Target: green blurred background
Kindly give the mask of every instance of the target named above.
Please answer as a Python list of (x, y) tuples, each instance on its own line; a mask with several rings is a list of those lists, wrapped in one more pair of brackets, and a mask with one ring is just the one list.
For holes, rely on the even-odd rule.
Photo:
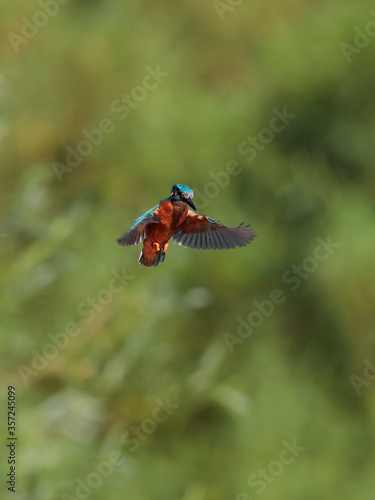
[[(354, 43), (355, 27), (372, 29), (371, 2), (336, 1), (208, 2), (70, 0), (30, 38), (19, 41), (27, 19), (44, 23), (37, 1), (3, 2), (0, 8), (1, 55), (0, 78), (0, 231), (2, 436), (6, 436), (6, 388), (10, 383), (17, 387), (18, 431), (17, 498), (44, 500), (73, 498), (150, 500), (305, 499), (373, 499), (375, 484), (374, 389), (371, 369), (356, 392), (352, 375), (364, 377), (365, 360), (375, 363), (374, 319), (375, 285), (374, 176), (373, 172), (375, 111), (374, 88), (375, 41), (372, 36)], [(167, 196), (174, 182), (187, 184), (207, 198), (197, 203), (200, 211), (230, 226), (249, 222), (258, 235), (251, 246), (233, 251), (203, 252), (171, 245), (165, 263), (153, 269), (137, 265), (140, 247), (121, 248), (115, 241), (137, 217)], [(236, 336), (238, 318), (245, 318), (277, 288), (287, 299), (231, 354), (222, 337), (226, 332)], [(51, 165), (66, 164), (67, 146), (74, 148), (105, 119), (112, 121), (112, 131), (59, 182)], [(329, 237), (340, 246), (293, 290), (282, 280), (283, 274), (313, 255), (320, 239)], [(257, 136), (284, 107), (295, 117), (248, 161), (239, 146), (250, 136)], [(35, 356), (73, 321), (80, 331), (40, 369), (25, 374)], [(168, 74), (124, 116), (115, 109), (122, 94), (144, 95), (139, 88), (149, 70), (158, 68)], [(290, 464), (277, 468), (273, 463), (293, 440), (306, 449)], [(175, 407), (162, 423), (152, 419), (160, 402), (169, 400)], [(248, 477), (268, 469), (265, 489), (248, 485)], [(115, 272), (126, 275), (124, 287), (108, 294)], [(2, 488), (5, 492), (6, 446), (1, 440)], [(242, 170), (228, 180), (222, 173), (232, 161)], [(120, 465), (103, 466), (117, 449)], [(143, 432), (137, 442), (126, 440), (139, 426)], [(343, 42), (355, 47), (349, 58), (343, 54)], [(88, 306), (91, 297), (101, 300), (103, 305)], [(93, 461), (107, 471), (98, 476)], [(223, 187), (212, 179), (218, 174)]]

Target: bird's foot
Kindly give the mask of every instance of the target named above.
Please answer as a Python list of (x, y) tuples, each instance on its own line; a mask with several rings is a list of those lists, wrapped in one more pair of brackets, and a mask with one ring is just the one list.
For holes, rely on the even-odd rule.
[(163, 247), (163, 253), (166, 253), (167, 250), (169, 245), (168, 243), (165, 243)]
[(156, 249), (157, 252), (161, 251), (160, 250), (160, 244), (154, 241), (153, 240), (153, 245)]

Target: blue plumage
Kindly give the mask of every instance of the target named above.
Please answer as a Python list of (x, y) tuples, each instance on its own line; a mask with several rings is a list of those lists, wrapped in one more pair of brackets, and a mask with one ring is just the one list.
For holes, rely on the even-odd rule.
[(179, 184), (174, 184), (172, 188), (171, 194), (172, 192), (176, 190), (181, 192), (180, 193), (183, 195), (187, 195), (191, 198), (195, 197), (194, 196), (194, 193), (192, 189), (185, 185)]
[(149, 221), (147, 220), (153, 217), (153, 212), (155, 212), (158, 208), (159, 204), (158, 204), (142, 215), (143, 216), (138, 217), (133, 225), (130, 229), (130, 231), (137, 227), (137, 226)]

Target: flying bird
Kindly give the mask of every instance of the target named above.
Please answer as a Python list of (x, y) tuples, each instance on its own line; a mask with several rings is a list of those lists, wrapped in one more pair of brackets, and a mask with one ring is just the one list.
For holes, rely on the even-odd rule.
[[(180, 184), (174, 184), (169, 197), (160, 201), (157, 205), (136, 220), (133, 226), (116, 241), (122, 246), (135, 245), (143, 242), (143, 247), (138, 263), (145, 266), (155, 266), (164, 261), (170, 238), (177, 244), (187, 247), (199, 249), (228, 249), (247, 245), (254, 239), (255, 234), (241, 223), (238, 227), (232, 228), (224, 225), (206, 216), (196, 213), (196, 208), (192, 200), (194, 193), (188, 186)], [(192, 208), (194, 212), (188, 208)]]

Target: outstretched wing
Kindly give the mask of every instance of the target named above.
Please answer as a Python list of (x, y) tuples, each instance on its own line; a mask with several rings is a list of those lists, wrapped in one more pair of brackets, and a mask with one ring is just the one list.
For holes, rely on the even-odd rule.
[(157, 205), (141, 216), (136, 220), (135, 224), (131, 227), (129, 231), (119, 238), (117, 240), (118, 243), (123, 246), (134, 245), (144, 241), (148, 234), (149, 224), (153, 223), (157, 223), (160, 221), (158, 216), (156, 213), (159, 205)]
[(189, 210), (188, 214), (185, 220), (173, 237), (174, 242), (186, 247), (201, 249), (226, 249), (244, 246), (248, 244), (254, 239), (255, 235), (251, 230), (247, 229), (249, 227), (242, 224), (235, 228), (228, 227), (208, 217), (197, 214)]

